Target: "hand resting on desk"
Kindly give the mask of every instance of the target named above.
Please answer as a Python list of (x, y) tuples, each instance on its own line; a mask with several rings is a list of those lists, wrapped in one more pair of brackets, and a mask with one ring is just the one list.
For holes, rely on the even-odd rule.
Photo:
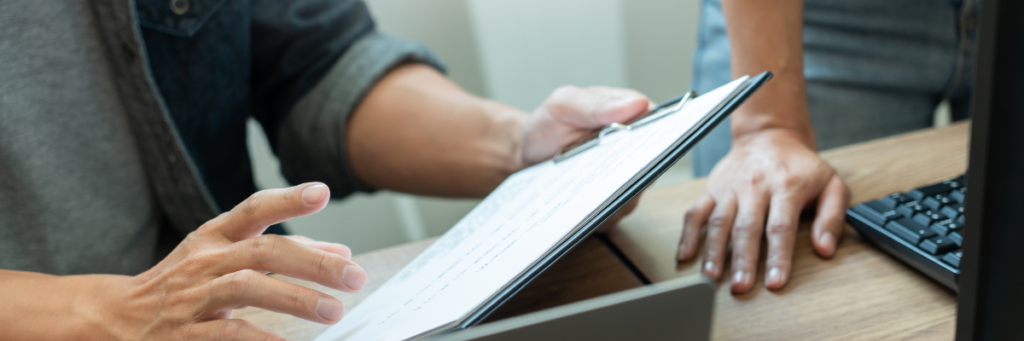
[(729, 240), (732, 239), (732, 292), (743, 293), (751, 289), (756, 276), (762, 236), (767, 236), (768, 246), (765, 285), (770, 289), (780, 289), (786, 284), (790, 271), (800, 213), (806, 206), (816, 205), (817, 212), (812, 229), (812, 243), (819, 256), (832, 257), (844, 224), (845, 211), (850, 195), (849, 190), (832, 168), (798, 138), (778, 130), (768, 130), (739, 138), (723, 160), (717, 164), (710, 174), (706, 194), (686, 213), (682, 238), (677, 258), (684, 261), (691, 259), (697, 254), (701, 228), (706, 225), (706, 244), (702, 267), (703, 273), (717, 280), (723, 273)]

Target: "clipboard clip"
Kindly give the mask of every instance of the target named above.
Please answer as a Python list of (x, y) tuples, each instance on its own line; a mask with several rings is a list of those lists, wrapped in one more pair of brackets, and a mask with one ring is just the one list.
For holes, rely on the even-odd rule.
[(601, 144), (604, 138), (608, 135), (618, 131), (629, 131), (652, 122), (669, 115), (680, 111), (685, 105), (688, 102), (697, 96), (696, 92), (690, 91), (683, 95), (661, 105), (649, 111), (648, 113), (625, 124), (621, 123), (613, 123), (567, 146), (558, 154), (552, 158), (553, 162), (557, 163)]

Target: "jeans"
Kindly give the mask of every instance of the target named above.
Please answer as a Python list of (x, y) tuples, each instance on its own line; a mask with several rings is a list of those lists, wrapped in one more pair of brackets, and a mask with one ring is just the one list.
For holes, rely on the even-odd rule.
[[(978, 7), (979, 0), (805, 0), (803, 37), (804, 47), (804, 65), (809, 113), (819, 149), (826, 149), (932, 126), (934, 109), (944, 98), (950, 101), (954, 121), (967, 118), (972, 82)], [(707, 92), (733, 79), (730, 68), (730, 49), (720, 0), (703, 0), (698, 48), (695, 55), (693, 89), (699, 93)], [(730, 119), (707, 136), (693, 151), (695, 176), (706, 176), (731, 147)]]

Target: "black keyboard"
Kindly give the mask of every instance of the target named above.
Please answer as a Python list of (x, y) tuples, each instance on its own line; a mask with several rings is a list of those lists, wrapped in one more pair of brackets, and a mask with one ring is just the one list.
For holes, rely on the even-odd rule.
[(964, 225), (964, 198), (967, 190), (966, 177), (962, 176), (911, 190), (905, 193), (894, 193), (877, 200), (861, 203), (847, 210), (847, 222), (855, 228), (863, 238), (872, 243), (884, 251), (953, 290), (958, 291), (958, 276)]

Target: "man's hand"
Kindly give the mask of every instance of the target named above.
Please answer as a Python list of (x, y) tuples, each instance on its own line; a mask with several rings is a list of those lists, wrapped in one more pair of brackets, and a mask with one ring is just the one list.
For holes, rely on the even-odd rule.
[(370, 187), (424, 195), (458, 197), (482, 197), (488, 194), (511, 174), (523, 168), (550, 158), (567, 145), (585, 135), (613, 122), (624, 122), (645, 112), (649, 102), (645, 96), (631, 90), (596, 87), (587, 88), (563, 87), (558, 89), (531, 114), (504, 104), (480, 98), (464, 91), (441, 74), (427, 66), (411, 64), (396, 68), (376, 84), (349, 120), (347, 140), (348, 154), (355, 174)]
[(677, 257), (683, 261), (691, 259), (697, 254), (701, 227), (707, 225), (703, 273), (717, 280), (722, 275), (729, 240), (732, 239), (732, 292), (741, 293), (751, 290), (756, 273), (762, 236), (767, 233), (768, 248), (765, 284), (769, 289), (779, 289), (785, 285), (790, 275), (793, 250), (800, 212), (812, 203), (816, 204), (817, 212), (812, 229), (812, 243), (817, 253), (824, 257), (832, 257), (844, 225), (844, 212), (849, 200), (849, 190), (832, 168), (798, 135), (784, 129), (771, 129), (745, 135), (736, 140), (729, 154), (716, 165), (709, 177), (706, 194), (686, 213), (683, 232)]
[(347, 292), (359, 291), (367, 281), (365, 271), (350, 260), (351, 252), (346, 246), (314, 241), (307, 238), (261, 235), (265, 228), (272, 224), (315, 213), (326, 206), (330, 191), (324, 184), (312, 183), (285, 189), (266, 190), (256, 193), (230, 211), (208, 222), (192, 233), (166, 258), (153, 268), (135, 277), (101, 276), (85, 289), (89, 293), (78, 298), (84, 302), (82, 315), (89, 319), (85, 326), (96, 339), (115, 340), (284, 340), (279, 336), (262, 330), (243, 320), (231, 319), (233, 310), (248, 306), (254, 306), (325, 324), (332, 324), (341, 320), (344, 309), (341, 301), (318, 291), (269, 277), (264, 273), (273, 272), (319, 283), (328, 287)]
[[(643, 95), (633, 90), (602, 87), (581, 88), (569, 86), (558, 88), (533, 112), (524, 127), (522, 149), (523, 166), (528, 166), (551, 158), (568, 145), (596, 130), (613, 123), (624, 123), (646, 112), (653, 104)], [(602, 224), (597, 231), (604, 233), (624, 217), (632, 212), (637, 206), (640, 196), (637, 196)]]
[(612, 123), (624, 123), (646, 112), (652, 103), (643, 95), (633, 90), (601, 87), (580, 88), (566, 85), (554, 91), (532, 114), (523, 129), (522, 150), (521, 155), (525, 167), (548, 159), (557, 154), (562, 148), (599, 129)]

